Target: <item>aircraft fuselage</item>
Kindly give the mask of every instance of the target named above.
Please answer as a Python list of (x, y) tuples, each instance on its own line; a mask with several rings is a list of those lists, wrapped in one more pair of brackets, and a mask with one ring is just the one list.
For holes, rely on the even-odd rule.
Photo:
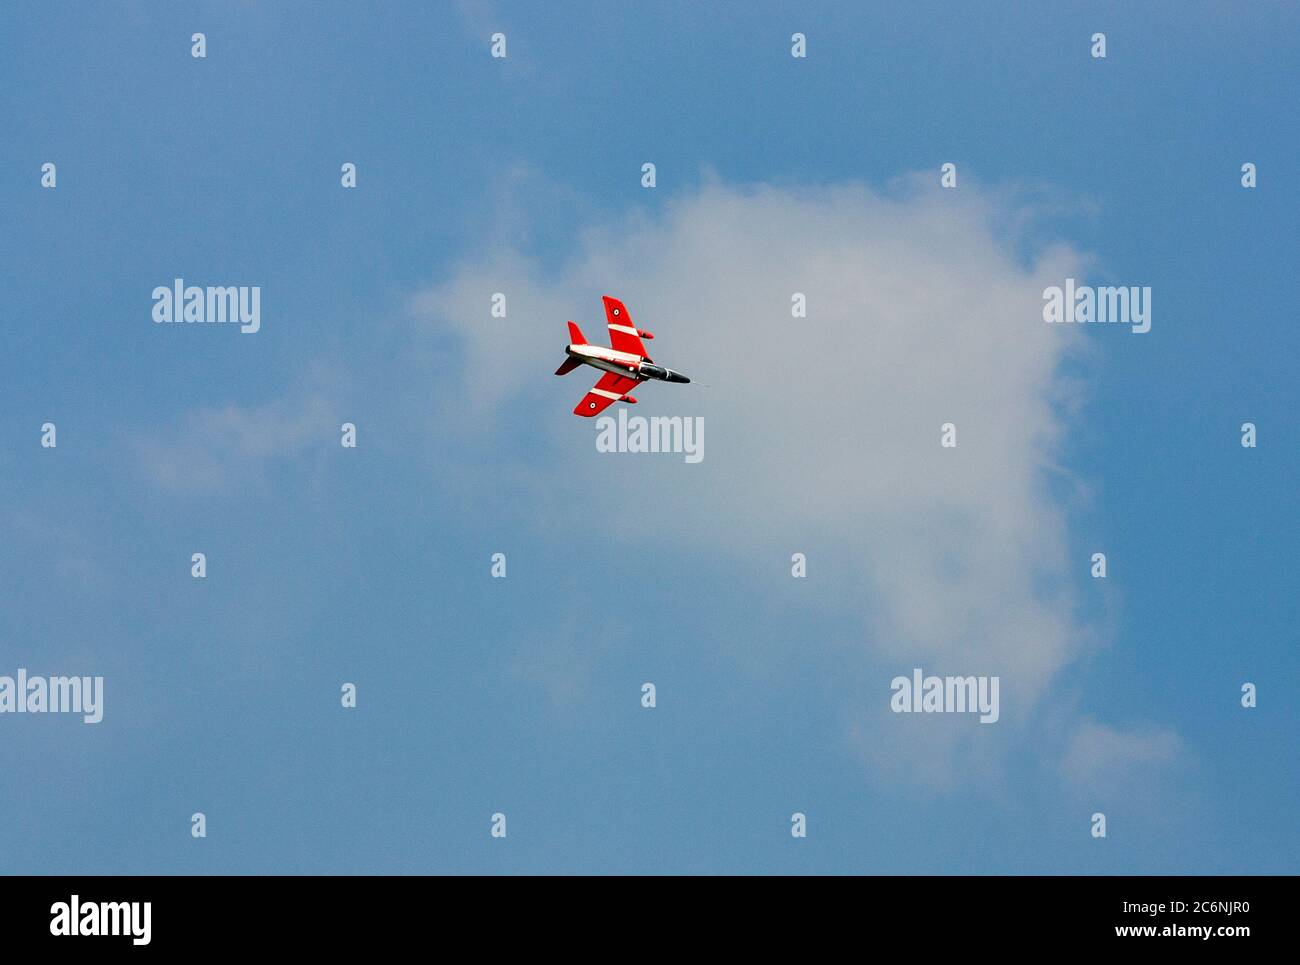
[(682, 374), (654, 363), (647, 357), (590, 344), (568, 344), (565, 350), (567, 355), (598, 369), (631, 378), (651, 379), (668, 382), (689, 383), (690, 379)]

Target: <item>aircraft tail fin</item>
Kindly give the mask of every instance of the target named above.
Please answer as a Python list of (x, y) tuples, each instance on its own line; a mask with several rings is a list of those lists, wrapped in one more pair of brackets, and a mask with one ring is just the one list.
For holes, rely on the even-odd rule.
[(575, 369), (579, 367), (582, 363), (580, 359), (571, 356), (566, 358), (554, 374), (558, 376), (566, 375)]
[(568, 327), (572, 344), (576, 344), (583, 345), (588, 343), (578, 326), (572, 321), (568, 321)]

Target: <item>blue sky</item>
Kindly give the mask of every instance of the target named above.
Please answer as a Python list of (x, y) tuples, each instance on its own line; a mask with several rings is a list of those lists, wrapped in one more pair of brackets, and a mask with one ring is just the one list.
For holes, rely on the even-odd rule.
[[(9, 325), (1, 358), (0, 672), (103, 674), (105, 719), (0, 715), (0, 871), (34, 873), (448, 872), (1293, 873), (1297, 870), (1297, 337), (1295, 333), (1297, 10), (1286, 5), (1118, 4), (696, 5), (315, 4), (8, 4), (0, 14), (0, 265)], [(571, 317), (596, 337), (602, 293), (623, 296), (662, 360), (701, 384), (647, 387), (634, 414), (703, 415), (707, 458), (595, 453), (593, 426), (570, 415), (586, 376), (552, 379)], [(1004, 719), (996, 725), (888, 715), (889, 679), (914, 668), (1004, 677)], [(1045, 326), (1036, 313), (1044, 277), (1153, 287), (1152, 331)], [(194, 284), (262, 286), (262, 331), (154, 325), (150, 292), (178, 276)], [(932, 409), (957, 415), (964, 463), (941, 464)], [(808, 290), (809, 319), (789, 319), (789, 291)], [(491, 291), (511, 295), (507, 319), (487, 315)], [(341, 421), (359, 426), (355, 451), (337, 445)], [(958, 188), (938, 189), (941, 163), (958, 164)], [(1107, 580), (1087, 574), (1095, 550), (1108, 553)], [(339, 707), (342, 682), (358, 684), (358, 709)], [(809, 578), (790, 578), (792, 552), (808, 554)], [(41, 423), (58, 424), (58, 448), (40, 448)], [(491, 553), (507, 553), (507, 579), (489, 577)], [(494, 31), (509, 38), (504, 62), (487, 54)], [(1259, 707), (1240, 707), (1242, 682), (1258, 684)], [(808, 814), (808, 838), (790, 837), (792, 812)], [(358, 165), (358, 188), (339, 186), (342, 162)], [(808, 35), (807, 59), (790, 57), (792, 32)], [(487, 833), (495, 811), (508, 815), (506, 840)], [(207, 59), (190, 57), (192, 32), (207, 34)], [(1107, 813), (1107, 839), (1089, 836), (1094, 811)], [(1107, 34), (1106, 60), (1087, 54), (1095, 31)], [(44, 162), (57, 163), (57, 189), (39, 187)], [(208, 838), (190, 838), (194, 811), (208, 816)], [(642, 682), (657, 684), (658, 707), (640, 707)], [(1244, 162), (1258, 164), (1259, 187), (1241, 188)], [(189, 576), (196, 551), (208, 554), (208, 578)], [(1245, 421), (1258, 426), (1258, 448), (1238, 444)], [(657, 188), (640, 187), (643, 162), (657, 164)]]

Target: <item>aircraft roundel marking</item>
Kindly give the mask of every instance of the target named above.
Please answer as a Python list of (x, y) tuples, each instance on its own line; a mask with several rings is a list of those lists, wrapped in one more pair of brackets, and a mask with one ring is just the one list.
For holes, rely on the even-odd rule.
[(594, 402), (590, 402), (588, 407), (593, 409), (596, 407), (596, 403)]
[(620, 314), (620, 309), (616, 308), (613, 309), (613, 314), (616, 316)]

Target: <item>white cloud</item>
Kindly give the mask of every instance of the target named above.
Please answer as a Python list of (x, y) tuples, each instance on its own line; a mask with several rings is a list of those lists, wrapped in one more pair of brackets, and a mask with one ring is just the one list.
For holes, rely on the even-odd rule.
[[(573, 256), (556, 270), (510, 248), (493, 247), (413, 299), (413, 310), (428, 332), (459, 339), (461, 364), (446, 391), (477, 431), (515, 421), (536, 425), (553, 457), (532, 468), (538, 512), (583, 476), (588, 510), (616, 514), (630, 505), (644, 508), (637, 540), (733, 552), (738, 573), (768, 568), (772, 557), (807, 551), (822, 585), (818, 605), (855, 612), (862, 624), (861, 660), (881, 668), (880, 694), (845, 696), (848, 730), (873, 760), (926, 755), (934, 784), (987, 764), (990, 737), (960, 723), (882, 717), (890, 676), (919, 665), (928, 672), (1001, 675), (1003, 729), (1022, 737), (1058, 675), (1083, 651), (1088, 631), (1077, 623), (1069, 579), (1087, 555), (1067, 542), (1066, 509), (1049, 487), (1078, 390), (1061, 372), (1066, 356), (1087, 351), (1083, 330), (1042, 322), (1042, 289), (1085, 273), (1086, 257), (1062, 244), (1023, 259), (1025, 206), (965, 183), (956, 191), (940, 190), (931, 177), (903, 180), (886, 196), (857, 185), (804, 189), (737, 189), (714, 182), (668, 204), (664, 216), (627, 215), (581, 233)], [(604, 339), (600, 294), (623, 297), (637, 324), (656, 332), (655, 359), (695, 378), (694, 385), (646, 385), (632, 414), (703, 415), (707, 426), (705, 462), (693, 467), (674, 457), (594, 454), (594, 425), (567, 414), (591, 382), (585, 374), (552, 380), (572, 317), (592, 340)], [(510, 299), (507, 320), (488, 318), (489, 295), (499, 290)], [(957, 424), (958, 449), (940, 448), (940, 425)], [(808, 318), (791, 318), (791, 294), (807, 295)]]
[(261, 404), (247, 405), (231, 401), (195, 408), (183, 414), (173, 425), (133, 436), (130, 443), (145, 474), (155, 485), (168, 490), (214, 491), (247, 484), (273, 460), (289, 460), (311, 449), (323, 450), (326, 444), (338, 445), (340, 388), (324, 366), (315, 365), (297, 385), (287, 388), (282, 396)]
[(1180, 738), (1171, 731), (1151, 728), (1127, 733), (1085, 718), (1072, 734), (1061, 762), (1061, 772), (1070, 782), (1108, 789), (1118, 786), (1138, 775), (1146, 775), (1152, 768), (1173, 763), (1179, 758), (1183, 747)]

